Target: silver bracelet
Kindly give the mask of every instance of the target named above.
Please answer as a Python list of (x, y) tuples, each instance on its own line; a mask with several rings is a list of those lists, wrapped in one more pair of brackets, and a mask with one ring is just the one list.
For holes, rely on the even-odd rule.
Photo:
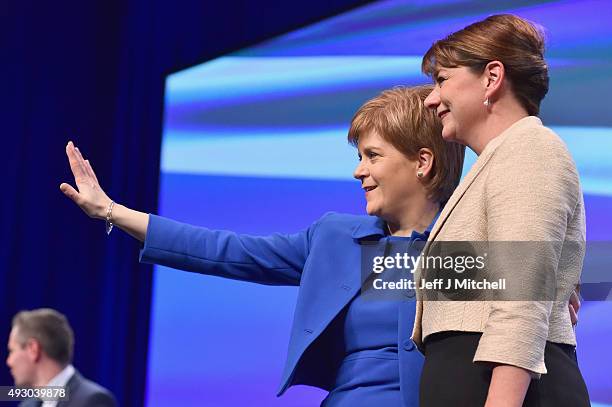
[(108, 236), (110, 234), (112, 230), (114, 225), (112, 221), (112, 212), (115, 202), (111, 201), (108, 208), (106, 216), (106, 232)]

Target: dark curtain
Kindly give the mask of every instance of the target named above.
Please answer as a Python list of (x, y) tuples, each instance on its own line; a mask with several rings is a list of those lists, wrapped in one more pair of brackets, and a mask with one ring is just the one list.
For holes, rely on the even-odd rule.
[[(162, 125), (164, 80), (167, 74), (297, 28), (367, 2), (363, 1), (290, 2), (277, 0), (208, 2), (191, 0), (169, 1), (4, 1), (0, 10), (0, 69), (1, 97), (2, 183), (0, 202), (0, 340), (7, 342), (11, 318), (19, 310), (50, 306), (66, 314), (76, 334), (74, 365), (87, 377), (109, 388), (123, 406), (144, 406), (152, 278), (151, 267), (137, 264), (139, 244), (118, 230), (106, 237), (103, 222), (91, 220), (59, 192), (59, 183), (72, 180), (64, 153), (65, 142), (72, 139), (91, 162), (105, 191), (118, 202), (146, 212), (156, 212)], [(0, 385), (13, 383), (7, 368), (0, 369)]]

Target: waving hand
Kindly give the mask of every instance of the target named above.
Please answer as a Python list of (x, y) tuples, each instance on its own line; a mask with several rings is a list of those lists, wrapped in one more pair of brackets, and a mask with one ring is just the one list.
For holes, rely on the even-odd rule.
[(67, 183), (60, 184), (60, 190), (73, 201), (90, 217), (95, 218), (102, 219), (106, 217), (106, 212), (111, 200), (101, 188), (94, 171), (88, 160), (85, 160), (78, 149), (70, 141), (66, 147), (66, 152), (77, 189)]

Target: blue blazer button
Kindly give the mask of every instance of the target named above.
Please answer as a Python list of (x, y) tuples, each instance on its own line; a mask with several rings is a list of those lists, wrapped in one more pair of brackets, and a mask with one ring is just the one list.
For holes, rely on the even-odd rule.
[(411, 339), (406, 339), (408, 340), (403, 341), (403, 349), (406, 351), (411, 351), (415, 348), (415, 344), (414, 343)]

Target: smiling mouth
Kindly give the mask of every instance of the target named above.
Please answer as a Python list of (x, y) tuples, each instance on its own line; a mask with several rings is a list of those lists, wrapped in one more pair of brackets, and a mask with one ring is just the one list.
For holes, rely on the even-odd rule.
[(366, 187), (363, 187), (363, 189), (364, 189), (366, 193), (371, 191), (377, 188), (377, 186), (370, 186)]
[(438, 112), (438, 117), (441, 119), (447, 114), (451, 111), (448, 110), (445, 110), (443, 111), (439, 113)]

